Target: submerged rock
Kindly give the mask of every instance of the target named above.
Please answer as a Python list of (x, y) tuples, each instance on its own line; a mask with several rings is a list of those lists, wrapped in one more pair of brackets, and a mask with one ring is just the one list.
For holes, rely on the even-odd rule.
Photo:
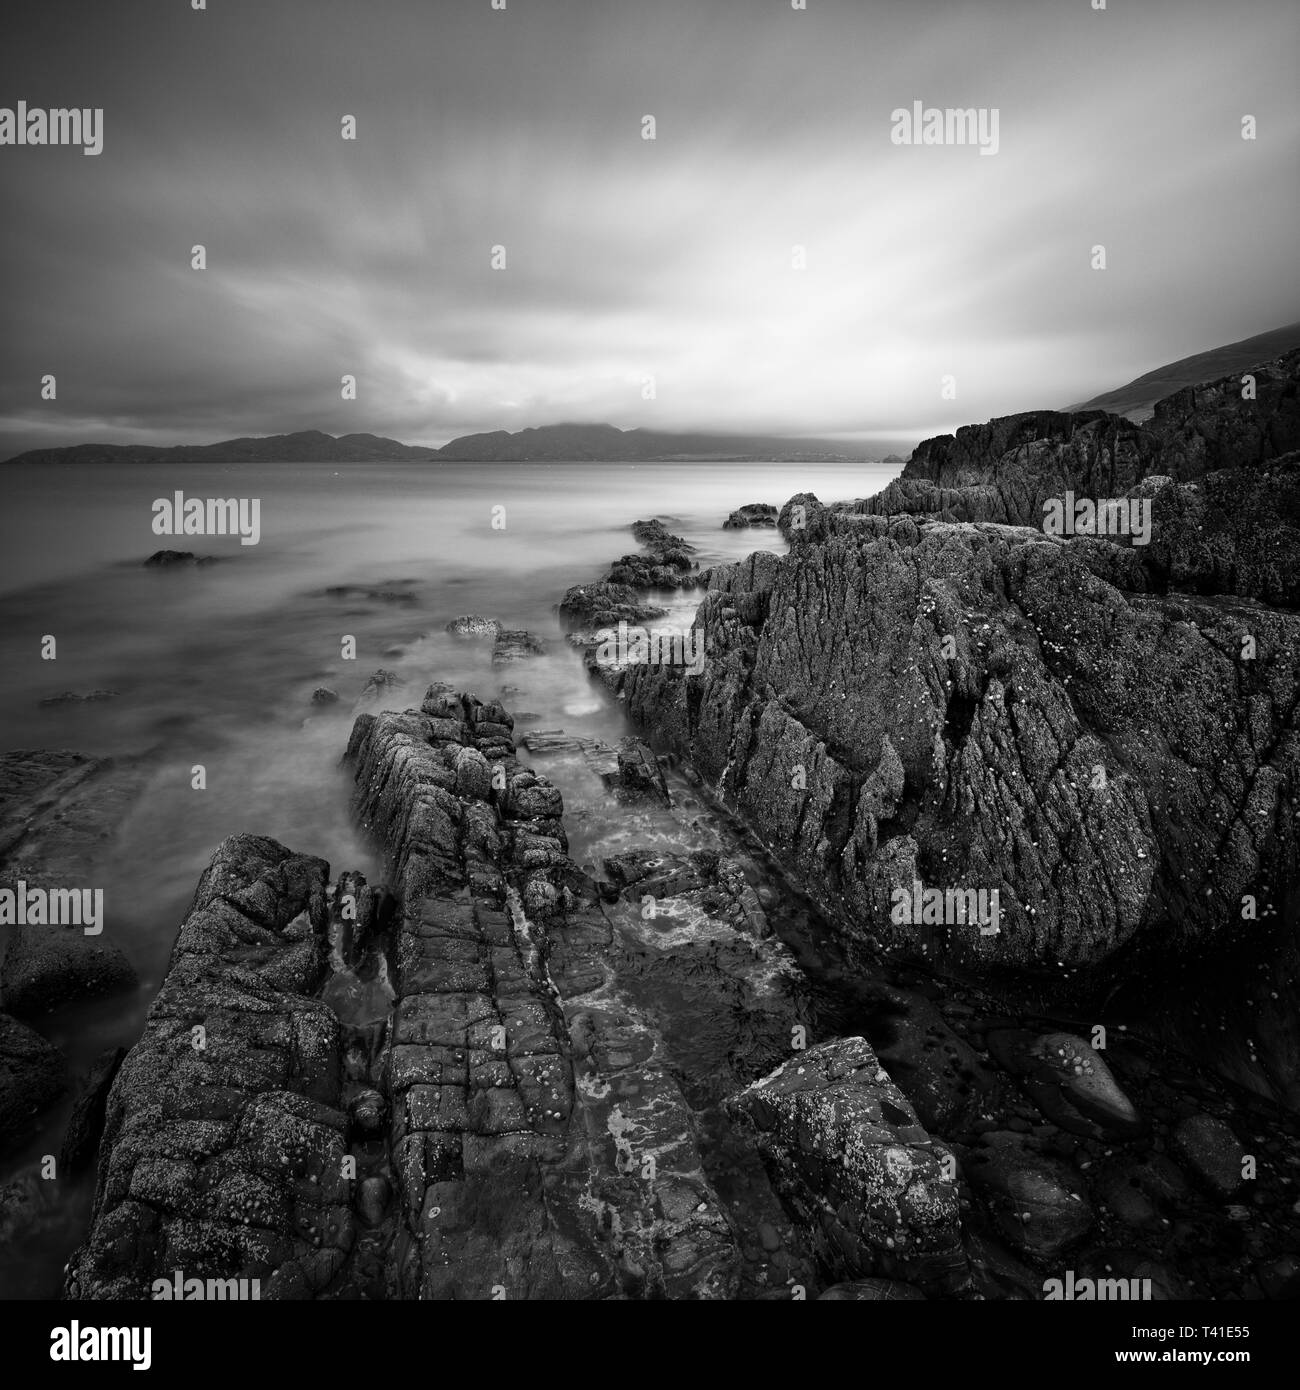
[(0, 1001), (9, 1011), (23, 1015), (49, 1011), (70, 1001), (131, 989), (138, 983), (138, 975), (120, 947), (102, 936), (85, 936), (80, 926), (26, 925), (12, 927), (8, 950), (0, 967)]
[(507, 665), (545, 653), (546, 649), (545, 645), (541, 640), (524, 630), (508, 630), (502, 629), (495, 636), (491, 659), (493, 666)]
[(187, 552), (165, 549), (155, 552), (142, 563), (144, 567), (159, 568), (170, 568), (208, 565), (218, 563), (218, 556), (198, 556), (192, 552)]
[(0, 1013), (0, 1152), (6, 1150), (23, 1137), (31, 1125), (33, 1117), (61, 1095), (67, 1086), (66, 1064), (60, 1051), (34, 1031), (7, 1014)]

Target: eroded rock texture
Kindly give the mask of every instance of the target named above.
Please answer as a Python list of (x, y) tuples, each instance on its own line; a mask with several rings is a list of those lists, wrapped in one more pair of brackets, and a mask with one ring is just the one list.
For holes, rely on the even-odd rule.
[(325, 1292), (342, 1268), (355, 1235), (343, 1170), (347, 1120), (340, 1108), (339, 1020), (315, 995), (326, 969), (326, 864), (262, 838), (240, 835), (225, 841), (204, 874), (177, 939), (167, 975), (148, 1016), (145, 1032), (121, 1065), (108, 1098), (91, 1233), (69, 1267), (68, 1293), (83, 1299), (149, 1298), (151, 1283), (181, 1269), (186, 1279), (259, 1278), (263, 1297), (307, 1297)]
[(404, 1213), (398, 1260), (400, 1289), (409, 1297), (723, 1297), (734, 1287), (736, 1252), (726, 1218), (702, 1171), (689, 1109), (657, 1055), (657, 1038), (628, 1009), (604, 997), (611, 932), (590, 884), (567, 859), (559, 792), (515, 760), (510, 719), (501, 706), (435, 693), (421, 711), (358, 719), (348, 754), (356, 766), (360, 816), (389, 849), (406, 909), (396, 946), (398, 996), (388, 1061), (393, 1156)]

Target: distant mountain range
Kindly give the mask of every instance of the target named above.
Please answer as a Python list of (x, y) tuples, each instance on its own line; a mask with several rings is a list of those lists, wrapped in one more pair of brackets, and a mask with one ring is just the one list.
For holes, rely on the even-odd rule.
[[(7, 462), (44, 463), (336, 462), (341, 463), (394, 462), (738, 461), (859, 462), (867, 460), (866, 444), (855, 447), (815, 438), (625, 430), (606, 424), (567, 423), (512, 431), (494, 431), (462, 436), (439, 448), (413, 446), (365, 432), (336, 436), (313, 430), (262, 437), (244, 437), (207, 445), (158, 446), (90, 444), (32, 450), (15, 456)], [(1187, 386), (1212, 381), (1270, 360), (1300, 345), (1300, 322), (1208, 351), (1150, 371), (1126, 385), (1064, 409), (1075, 411), (1100, 408), (1140, 423), (1152, 417), (1155, 402)], [(883, 462), (903, 462), (892, 453)]]
[(1123, 416), (1136, 423), (1142, 423), (1151, 418), (1157, 401), (1187, 386), (1212, 381), (1273, 359), (1300, 345), (1300, 323), (1293, 324), (1192, 356), (1154, 370), (1121, 387), (1065, 409), (1073, 411), (1099, 409)]
[(244, 437), (207, 445), (160, 446), (87, 444), (28, 451), (7, 462), (37, 463), (62, 462), (99, 464), (108, 463), (269, 462), (346, 462), (429, 461), (436, 458), (437, 450), (406, 445), (394, 440), (364, 433), (355, 433), (337, 437), (315, 430), (262, 437)]
[(642, 429), (622, 430), (607, 424), (561, 424), (513, 432), (497, 431), (459, 437), (436, 452), (439, 459), (455, 461), (860, 461), (864, 454), (823, 439), (791, 439), (767, 436), (670, 433)]
[(496, 431), (459, 437), (440, 449), (412, 446), (370, 434), (352, 434), (336, 437), (314, 430), (264, 437), (246, 437), (207, 445), (149, 446), (92, 444), (27, 451), (7, 461), (26, 464), (64, 462), (81, 463), (302, 462), (362, 463), (366, 462), (655, 461), (858, 461), (863, 457), (826, 440), (655, 432), (639, 429), (624, 431), (606, 424), (562, 424), (512, 432)]

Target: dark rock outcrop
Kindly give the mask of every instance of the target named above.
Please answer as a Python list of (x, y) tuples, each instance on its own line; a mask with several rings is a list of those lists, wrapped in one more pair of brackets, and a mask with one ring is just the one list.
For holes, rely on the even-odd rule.
[(821, 1260), (840, 1280), (882, 1275), (951, 1294), (965, 1286), (968, 1276), (961, 1240), (957, 1189), (953, 1156), (924, 1130), (907, 1100), (884, 1072), (867, 1042), (851, 1037), (806, 1050), (732, 1099), (728, 1109), (753, 1125), (760, 1151), (785, 1204), (813, 1235)]
[(389, 852), (405, 908), (397, 944), (397, 992), (386, 1077), (393, 1108), (392, 1142), (402, 1225), (397, 1279), (404, 1296), (509, 1298), (634, 1296), (719, 1297), (734, 1289), (736, 1253), (726, 1218), (700, 1166), (689, 1110), (657, 1054), (656, 1038), (633, 1013), (602, 996), (611, 932), (591, 886), (567, 859), (559, 792), (515, 759), (509, 717), (500, 706), (442, 693), (426, 700), (423, 712), (360, 717), (347, 753), (357, 773), (359, 815)]
[(763, 503), (745, 504), (731, 512), (723, 524), (723, 529), (740, 529), (762, 527), (775, 527), (777, 523), (778, 508), (770, 504)]
[(181, 1268), (187, 1278), (259, 1278), (263, 1298), (308, 1296), (325, 1291), (341, 1268), (356, 1235), (341, 1163), (346, 1151), (347, 1116), (341, 1109), (340, 1023), (314, 995), (326, 970), (326, 864), (255, 836), (235, 836), (223, 843), (200, 881), (193, 903), (179, 932), (167, 976), (149, 1013), (144, 1034), (123, 1062), (109, 1094), (90, 1236), (68, 1267), (68, 1296), (84, 1299), (149, 1298), (151, 1282)]

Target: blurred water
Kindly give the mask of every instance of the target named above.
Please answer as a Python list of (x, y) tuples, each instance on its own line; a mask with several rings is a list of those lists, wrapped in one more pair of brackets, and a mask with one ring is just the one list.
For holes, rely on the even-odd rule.
[[(541, 718), (516, 730), (557, 727), (610, 740), (626, 732), (622, 714), (563, 641), (553, 608), (568, 585), (599, 579), (611, 560), (639, 549), (627, 528), (634, 519), (660, 516), (698, 548), (701, 566), (786, 547), (774, 530), (723, 531), (727, 512), (746, 502), (781, 503), (805, 489), (827, 501), (868, 495), (885, 486), (897, 470), (876, 464), (587, 464), (59, 466), (0, 469), (0, 724), (5, 748), (71, 748), (91, 754), (148, 755), (150, 781), (102, 867), (107, 933), (125, 949), (142, 977), (135, 995), (66, 1008), (36, 1024), (81, 1070), (103, 1048), (137, 1039), (198, 877), (222, 838), (239, 831), (269, 835), (294, 849), (376, 877), (380, 868), (348, 818), (350, 782), (340, 768), (355, 700), (372, 671), (383, 666), (408, 682), (384, 705), (416, 705), (430, 680), (444, 680)], [(160, 537), (152, 532), (152, 501), (180, 490), (188, 497), (260, 498), (261, 543), (242, 547), (237, 537)], [(544, 638), (547, 655), (494, 670), (488, 643), (465, 643), (443, 632), (451, 617), (476, 612)], [(579, 768), (540, 765), (573, 799), (575, 851), (580, 857), (617, 850)], [(49, 1114), (32, 1143), (0, 1164), (0, 1181), (59, 1144), (67, 1103)], [(162, 547), (217, 556), (220, 563), (196, 568), (147, 571), (141, 561)], [(40, 708), (43, 697), (99, 689), (118, 691), (113, 700)], [(0, 1269), (0, 1297), (31, 1295), (33, 1271), (17, 1274)], [(404, 595), (401, 601), (325, 591), (347, 584)], [(310, 693), (322, 684), (339, 692), (338, 705), (313, 709)], [(57, 638), (57, 660), (40, 659), (45, 635)], [(206, 790), (191, 789), (193, 765), (206, 767)], [(345, 634), (356, 638), (356, 660), (340, 656)], [(81, 1213), (67, 1203), (67, 1245)], [(47, 1265), (59, 1235), (42, 1243)]]

